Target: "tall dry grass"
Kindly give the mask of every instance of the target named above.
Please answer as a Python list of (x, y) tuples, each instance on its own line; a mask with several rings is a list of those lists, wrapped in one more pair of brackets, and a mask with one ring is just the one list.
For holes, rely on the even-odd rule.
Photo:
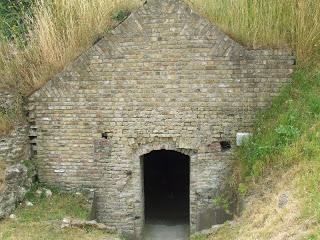
[(9, 131), (13, 128), (12, 123), (10, 119), (7, 118), (9, 117), (3, 114), (0, 114), (0, 137), (9, 133)]
[[(0, 47), (0, 86), (12, 89), (18, 89), (27, 95), (40, 87), (55, 74), (60, 71), (93, 43), (96, 39), (104, 34), (107, 29), (112, 27), (114, 23), (112, 17), (120, 9), (131, 10), (142, 4), (143, 0), (52, 0), (50, 5), (46, 0), (39, 0), (34, 8), (34, 17), (29, 24), (29, 38), (25, 48), (16, 42), (1, 42)], [(320, 53), (320, 0), (220, 0), (186, 0), (194, 8), (213, 22), (217, 24), (226, 32), (245, 45), (256, 48), (265, 47), (288, 47), (295, 50), (300, 64), (304, 64), (313, 59), (318, 60)]]
[(0, 81), (1, 87), (21, 91), (25, 96), (39, 88), (55, 74), (60, 71), (86, 49), (89, 47), (110, 28), (115, 24), (113, 17), (117, 11), (121, 9), (126, 10), (131, 10), (141, 4), (141, 0), (56, 0), (49, 1), (41, 0), (36, 3), (33, 10), (34, 14), (34, 18), (29, 20), (28, 40), (25, 47), (21, 47), (20, 42), (4, 42), (0, 43)]
[(308, 64), (311, 60), (319, 63), (320, 49), (320, 0), (187, 0), (190, 4), (202, 14), (215, 23), (224, 31), (240, 42), (250, 47), (257, 48), (273, 47), (278, 48), (288, 47), (293, 49), (296, 53), (298, 62), (301, 65)]

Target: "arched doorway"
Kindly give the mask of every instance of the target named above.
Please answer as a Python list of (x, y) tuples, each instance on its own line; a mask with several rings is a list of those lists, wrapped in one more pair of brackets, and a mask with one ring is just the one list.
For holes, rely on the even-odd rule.
[[(149, 234), (160, 234), (163, 240), (165, 236), (170, 237), (172, 233), (174, 236), (181, 235), (188, 235), (189, 231), (189, 225), (190, 211), (189, 207), (190, 203), (190, 158), (189, 156), (176, 151), (168, 150), (156, 150), (142, 156), (143, 172), (144, 205), (145, 225), (145, 229)], [(157, 233), (156, 228), (162, 228), (163, 232), (161, 233)], [(157, 239), (156, 235), (153, 235), (151, 238)], [(152, 233), (150, 231), (156, 231)]]

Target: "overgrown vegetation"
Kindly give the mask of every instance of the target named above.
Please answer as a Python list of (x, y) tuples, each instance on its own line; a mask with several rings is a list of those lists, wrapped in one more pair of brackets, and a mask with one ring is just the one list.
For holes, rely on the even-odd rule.
[(81, 219), (85, 219), (89, 213), (86, 200), (83, 196), (72, 194), (65, 194), (53, 189), (53, 196), (47, 199), (44, 194), (39, 195), (35, 192), (39, 187), (35, 185), (27, 195), (27, 200), (32, 202), (35, 206), (28, 207), (23, 204), (19, 206), (15, 213), (17, 219), (8, 219), (0, 223), (0, 239), (5, 240), (17, 239), (18, 240), (38, 240), (42, 239), (51, 240), (70, 240), (75, 239), (96, 240), (104, 238), (108, 236), (106, 232), (89, 228), (82, 228), (84, 229), (75, 228), (61, 229), (61, 222), (63, 218), (67, 217)]
[[(1, 37), (0, 50), (0, 87), (23, 93), (23, 95), (27, 95), (35, 91), (72, 61), (117, 23), (125, 18), (131, 10), (145, 2), (141, 0), (90, 0), (86, 1), (76, 0), (60, 0), (40, 1), (24, 0), (22, 1), (6, 1), (0, 4), (0, 17), (2, 21), (1, 31), (5, 37)], [(268, 1), (248, 0), (233, 1), (229, 0), (186, 0), (190, 5), (218, 25), (237, 40), (250, 47), (289, 47), (297, 51), (298, 61), (302, 65), (319, 58), (320, 30), (320, 6), (319, 1), (309, 0), (302, 1), (294, 0), (287, 1), (273, 0)], [(2, 132), (9, 128), (9, 124), (5, 116), (0, 116), (0, 128)]]
[[(201, 236), (196, 239), (201, 240), (223, 240), (228, 239), (247, 240), (262, 239), (260, 240), (281, 239), (304, 239), (311, 240), (320, 238), (320, 208), (319, 204), (320, 198), (319, 186), (320, 178), (320, 121), (316, 121), (310, 125), (306, 131), (285, 147), (282, 148), (281, 152), (271, 154), (269, 157), (274, 160), (269, 165), (264, 168), (265, 172), (253, 181), (247, 181), (250, 185), (250, 192), (246, 199), (246, 207), (239, 217), (235, 219), (234, 224), (225, 224), (217, 233), (207, 237)], [(282, 195), (287, 196), (282, 207), (278, 207)]]
[(34, 0), (21, 0), (17, 1), (13, 0), (6, 1), (0, 1), (0, 32), (1, 32), (0, 36), (5, 38), (1, 40), (11, 40), (17, 37), (21, 39), (22, 38), (26, 38), (25, 34), (27, 33), (27, 18), (24, 16), (32, 16), (31, 8)]
[[(131, 10), (142, 4), (142, 0), (120, 0), (116, 1), (106, 0), (91, 0), (87, 1), (75, 0), (65, 0), (37, 1), (30, 11), (24, 11), (31, 5), (31, 0), (23, 0), (21, 4), (20, 10), (11, 11), (10, 4), (2, 4), (2, 12), (12, 12), (12, 16), (5, 19), (11, 19), (5, 24), (14, 29), (10, 32), (26, 32), (26, 44), (22, 46), (19, 40), (9, 41), (2, 41), (0, 48), (0, 78), (2, 87), (19, 89), (25, 94), (29, 94), (40, 87), (54, 75), (61, 70), (92, 44), (118, 21), (122, 21)], [(301, 1), (295, 0), (286, 1), (274, 0), (267, 1), (247, 0), (234, 1), (230, 0), (187, 0), (192, 6), (236, 39), (250, 47), (291, 47), (297, 52), (299, 63), (305, 63), (319, 56), (320, 33), (320, 5), (318, 1), (310, 0)], [(22, 25), (22, 19), (29, 19), (29, 21), (24, 20)], [(27, 16), (20, 16), (27, 12)]]
[[(25, 96), (40, 88), (43, 84), (60, 71), (84, 51), (88, 48), (108, 30), (128, 15), (131, 9), (135, 8), (142, 1), (138, 0), (90, 0), (86, 1), (76, 0), (62, 0), (38, 1), (24, 0), (22, 1), (6, 1), (0, 3), (0, 18), (1, 22), (0, 39), (0, 89), (5, 89)], [(13, 115), (11, 109), (2, 109), (0, 113), (0, 136), (9, 132), (14, 122), (19, 120), (18, 116)], [(18, 105), (11, 108), (19, 108)]]
[[(271, 108), (262, 114), (256, 124), (255, 133), (251, 139), (244, 146), (240, 148), (239, 155), (242, 162), (242, 168), (246, 177), (257, 177), (262, 176), (266, 167), (271, 166), (281, 168), (291, 166), (297, 159), (285, 157), (281, 159), (274, 159), (274, 157), (284, 152), (287, 147), (295, 144), (298, 139), (310, 129), (310, 127), (320, 121), (320, 73), (317, 72), (313, 74), (304, 70), (299, 70), (294, 74), (293, 82), (274, 102)], [(309, 151), (307, 143), (305, 151)], [(309, 152), (304, 153), (309, 155)]]
[(285, 1), (279, 0), (270, 0), (266, 1), (258, 0), (188, 0), (194, 8), (198, 9), (201, 13), (228, 33), (241, 43), (250, 47), (258, 48), (265, 47), (272, 47), (279, 48), (288, 47), (292, 49), (296, 52), (299, 65), (303, 65), (308, 64), (316, 59), (319, 59), (320, 53), (320, 4), (319, 0), (289, 0)]
[(51, 0), (50, 2), (42, 0), (36, 2), (32, 9), (32, 16), (24, 16), (30, 20), (27, 26), (26, 43), (22, 46), (19, 39), (11, 41), (2, 41), (0, 48), (0, 79), (2, 87), (18, 90), (27, 95), (39, 88), (54, 75), (60, 71), (84, 51), (89, 47), (109, 29), (115, 24), (113, 17), (119, 10), (128, 11), (137, 6), (140, 1), (136, 0), (90, 0), (86, 1), (76, 0)]
[[(239, 163), (234, 174), (234, 179), (233, 183), (238, 189), (239, 194), (246, 198), (246, 208), (232, 225), (226, 224), (218, 233), (208, 237), (200, 236), (196, 239), (235, 239), (239, 240), (258, 239), (266, 240), (275, 239), (289, 239), (289, 235), (293, 239), (320, 239), (320, 194), (319, 190), (320, 174), (320, 72), (314, 69), (297, 70), (294, 76), (293, 82), (279, 97), (275, 99), (271, 108), (261, 114), (256, 124), (253, 136), (236, 152), (237, 158)], [(288, 197), (285, 207), (279, 208), (280, 196), (284, 194)]]

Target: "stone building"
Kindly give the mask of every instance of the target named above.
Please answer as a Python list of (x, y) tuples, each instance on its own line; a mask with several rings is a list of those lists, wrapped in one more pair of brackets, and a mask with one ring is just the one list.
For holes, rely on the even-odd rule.
[(195, 13), (182, 0), (149, 0), (146, 4), (132, 14), (122, 23), (83, 54), (72, 64), (29, 98), (29, 117), (34, 158), (37, 164), (40, 181), (70, 189), (84, 188), (94, 188), (96, 192), (95, 202), (97, 219), (130, 237), (139, 239), (146, 222), (150, 219), (172, 215), (183, 218), (190, 227), (191, 233), (224, 220), (218, 216), (208, 216), (214, 198), (222, 195), (233, 162), (232, 153), (238, 132), (250, 132), (256, 112), (270, 105), (272, 98), (278, 94), (281, 87), (289, 83), (294, 64), (292, 52), (279, 50), (249, 50), (235, 42), (216, 27)]

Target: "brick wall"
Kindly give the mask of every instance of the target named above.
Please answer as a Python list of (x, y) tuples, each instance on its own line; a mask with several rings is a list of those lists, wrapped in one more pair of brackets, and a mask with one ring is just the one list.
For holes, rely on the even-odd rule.
[[(191, 162), (190, 210), (191, 218), (191, 231), (199, 230), (200, 213), (212, 203), (212, 199), (222, 192), (232, 163), (232, 151), (221, 151), (220, 141), (229, 141), (234, 148), (236, 132), (250, 131), (256, 112), (270, 105), (272, 98), (277, 95), (282, 87), (291, 81), (290, 76), (293, 70), (294, 58), (291, 52), (276, 50), (247, 50), (224, 34), (219, 29), (200, 17), (179, 0), (152, 0), (146, 4), (115, 29), (29, 99), (30, 121), (36, 131), (37, 154), (36, 158), (40, 180), (68, 188), (84, 186), (95, 187), (97, 191), (97, 215), (100, 220), (131, 235), (138, 235), (143, 225), (143, 203), (140, 157), (153, 150), (162, 149), (175, 150), (189, 155)], [(107, 134), (108, 138), (102, 138), (102, 132)]]
[(29, 134), (28, 128), (28, 124), (21, 124), (17, 126), (7, 135), (5, 136), (0, 136), (0, 162), (4, 162), (8, 165), (13, 165), (29, 159), (30, 157), (30, 151), (28, 134)]
[(1, 91), (0, 94), (0, 108), (9, 108), (13, 106), (15, 102), (16, 98), (15, 98), (14, 94), (10, 93), (6, 91)]
[[(0, 136), (0, 162), (4, 162), (9, 165), (13, 165), (14, 164), (22, 162), (20, 161), (28, 160), (30, 156), (29, 145), (29, 131), (27, 123), (21, 123), (16, 125), (13, 130), (6, 136)], [(0, 91), (0, 111), (6, 111), (12, 109), (16, 103), (17, 99), (15, 94), (4, 91)]]

